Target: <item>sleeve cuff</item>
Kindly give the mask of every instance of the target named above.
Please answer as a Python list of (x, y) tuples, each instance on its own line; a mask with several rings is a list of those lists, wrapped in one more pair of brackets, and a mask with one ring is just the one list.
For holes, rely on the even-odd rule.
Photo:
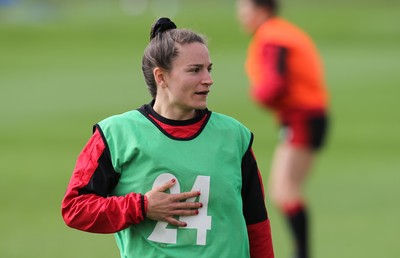
[(144, 195), (142, 195), (141, 201), (142, 211), (143, 219), (145, 218), (147, 213), (148, 207), (148, 201), (146, 196)]

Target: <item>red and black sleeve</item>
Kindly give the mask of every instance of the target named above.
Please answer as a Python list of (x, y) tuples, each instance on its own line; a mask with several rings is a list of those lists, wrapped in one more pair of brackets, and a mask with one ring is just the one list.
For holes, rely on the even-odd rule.
[(242, 159), (242, 177), (243, 183), (242, 188), (243, 210), (248, 232), (250, 248), (250, 253), (252, 258), (273, 258), (274, 255), (270, 225), (264, 199), (264, 190), (262, 181), (255, 157), (250, 144), (249, 148)]
[(259, 85), (253, 85), (251, 94), (254, 99), (261, 104), (268, 107), (273, 108), (277, 106), (279, 102), (280, 97), (284, 94), (287, 86), (287, 78), (286, 74), (287, 70), (287, 49), (283, 47), (269, 44), (268, 44), (263, 47), (262, 54), (262, 61), (261, 66), (263, 77)]
[(80, 154), (62, 202), (62, 215), (65, 222), (70, 227), (85, 231), (97, 233), (115, 233), (127, 227), (132, 224), (136, 224), (142, 221), (145, 216), (145, 197), (138, 193), (130, 193), (124, 196), (108, 196), (119, 181), (119, 174), (113, 169), (109, 150), (99, 128), (96, 127), (92, 136)]

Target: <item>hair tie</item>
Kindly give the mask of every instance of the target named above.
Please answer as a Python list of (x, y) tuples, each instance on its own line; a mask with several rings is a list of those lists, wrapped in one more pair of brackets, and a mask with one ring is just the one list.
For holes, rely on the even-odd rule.
[(177, 28), (174, 22), (173, 22), (168, 18), (163, 17), (163, 18), (158, 19), (156, 23), (152, 26), (150, 34), (150, 40), (151, 40), (157, 36), (159, 34), (161, 34), (168, 30), (175, 29)]

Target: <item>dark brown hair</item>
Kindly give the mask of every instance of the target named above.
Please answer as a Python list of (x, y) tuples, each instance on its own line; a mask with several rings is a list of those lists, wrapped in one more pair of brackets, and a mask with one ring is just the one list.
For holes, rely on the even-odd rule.
[(268, 9), (274, 13), (275, 15), (278, 11), (278, 4), (276, 0), (250, 0), (257, 6), (264, 7)]

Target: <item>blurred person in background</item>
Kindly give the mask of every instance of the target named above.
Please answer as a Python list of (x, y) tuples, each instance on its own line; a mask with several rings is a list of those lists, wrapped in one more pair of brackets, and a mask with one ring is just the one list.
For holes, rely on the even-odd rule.
[(161, 18), (152, 26), (150, 42), (145, 50), (142, 62), (142, 68), (146, 83), (153, 100), (137, 109), (107, 118), (94, 126), (94, 133), (80, 154), (62, 203), (62, 216), (68, 226), (84, 231), (98, 233), (114, 233), (122, 257), (239, 257), (274, 258), (270, 226), (264, 199), (262, 181), (252, 149), (253, 135), (246, 127), (234, 119), (207, 109), (207, 99), (212, 84), (211, 71), (212, 65), (205, 38), (189, 30), (178, 28), (169, 18)]
[(307, 34), (295, 25), (278, 16), (278, 3), (274, 0), (237, 0), (237, 13), (239, 21), (246, 32), (252, 36), (247, 55), (246, 68), (250, 84), (250, 95), (255, 102), (273, 113), (280, 126), (281, 140), (275, 149), (269, 181), (270, 198), (286, 218), (295, 244), (295, 258), (310, 258), (309, 235), (309, 212), (303, 191), (305, 183), (309, 175), (317, 151), (323, 146), (326, 134), (328, 116), (327, 112), (328, 98), (323, 72), (323, 66), (316, 48), (313, 42)]

